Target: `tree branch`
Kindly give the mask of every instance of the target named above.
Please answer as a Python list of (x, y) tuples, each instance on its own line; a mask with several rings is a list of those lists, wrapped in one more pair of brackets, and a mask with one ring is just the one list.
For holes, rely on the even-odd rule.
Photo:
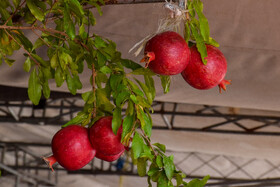
[(18, 44), (22, 49), (23, 47), (23, 49), (34, 62), (39, 66), (40, 66), (40, 64), (36, 59), (32, 57), (31, 53), (25, 49), (23, 45), (18, 42), (5, 28), (4, 31)]
[[(95, 91), (96, 93), (95, 82), (96, 71), (95, 68), (94, 63), (92, 63), (92, 88), (94, 96), (95, 97), (96, 96)], [(96, 98), (93, 103), (94, 106), (93, 107), (92, 118), (95, 118), (96, 116)]]
[(24, 0), (21, 5), (19, 5), (13, 13), (6, 21), (4, 24), (5, 26), (8, 22), (8, 21), (12, 19), (12, 18), (15, 14), (23, 5), (26, 1), (27, 0)]

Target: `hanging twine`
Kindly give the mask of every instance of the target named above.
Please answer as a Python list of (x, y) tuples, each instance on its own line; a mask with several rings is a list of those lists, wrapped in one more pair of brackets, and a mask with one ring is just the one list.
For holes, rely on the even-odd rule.
[(157, 30), (155, 33), (151, 34), (148, 35), (134, 45), (129, 51), (129, 53), (133, 51), (133, 50), (137, 48), (137, 49), (134, 54), (137, 57), (145, 46), (148, 41), (156, 35), (163, 32), (167, 31), (171, 31), (180, 32), (180, 25), (182, 22), (182, 21), (186, 20), (186, 14), (185, 14), (187, 11), (185, 5), (186, 7), (186, 0), (179, 0), (179, 6), (172, 2), (172, 0), (169, 2), (166, 0), (166, 2), (164, 5), (164, 7), (168, 14), (167, 13), (167, 17), (160, 20), (159, 21), (159, 25)]

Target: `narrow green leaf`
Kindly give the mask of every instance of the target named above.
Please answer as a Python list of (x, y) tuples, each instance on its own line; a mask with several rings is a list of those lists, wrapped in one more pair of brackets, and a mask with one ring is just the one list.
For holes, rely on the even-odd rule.
[(74, 79), (73, 79), (68, 71), (67, 70), (66, 77), (66, 81), (68, 89), (71, 93), (71, 94), (76, 95), (77, 88), (76, 87)]
[(42, 59), (43, 58), (37, 55), (38, 54), (31, 53), (31, 56), (35, 59), (37, 59), (35, 60), (41, 64), (39, 65), (45, 66), (43, 67), (48, 67), (50, 65), (49, 62), (46, 61)]
[(210, 178), (209, 174), (208, 176), (205, 176), (202, 180), (196, 179), (191, 180), (186, 186), (187, 187), (204, 187), (209, 179)]
[(97, 89), (96, 92), (96, 98), (99, 98), (96, 101), (97, 105), (101, 111), (102, 110), (105, 111), (109, 113), (113, 113), (112, 112), (114, 108), (114, 106), (106, 96), (106, 93), (104, 89)]
[(29, 98), (33, 103), (34, 105), (38, 105), (39, 102), (41, 97), (41, 86), (38, 75), (37, 76), (36, 69), (34, 68), (30, 75), (28, 85), (28, 94)]
[(150, 90), (147, 86), (147, 85), (143, 83), (137, 79), (134, 79), (140, 86), (144, 92), (147, 98), (149, 104), (151, 105), (153, 101), (153, 95)]
[(159, 154), (156, 158), (156, 163), (158, 167), (162, 168), (163, 166), (163, 160), (161, 156)]
[(135, 131), (135, 134), (132, 141), (132, 150), (134, 158), (135, 159), (139, 158), (141, 154), (143, 151), (143, 146), (144, 142), (142, 138), (137, 131), (136, 133)]
[(137, 161), (137, 170), (138, 174), (140, 177), (144, 177), (146, 174), (147, 163), (147, 159), (143, 158), (138, 158)]
[(117, 107), (114, 109), (112, 123), (112, 129), (115, 135), (117, 135), (118, 130), (122, 123), (121, 108)]
[(82, 94), (82, 99), (86, 102), (84, 103), (91, 104), (95, 101), (95, 99), (93, 91), (89, 91), (87, 92), (86, 92)]
[(141, 68), (140, 69), (143, 67), (137, 63), (134, 62), (134, 61), (126, 59), (122, 59), (121, 62), (122, 65), (129, 69), (134, 70)]
[(105, 74), (108, 74), (112, 72), (112, 70), (107, 66), (102, 66), (104, 67), (100, 68), (100, 71)]
[(72, 11), (81, 19), (83, 18), (84, 14), (83, 8), (79, 2), (78, 0), (69, 0), (71, 1), (67, 1), (69, 2), (69, 6), (71, 10)]
[(69, 4), (66, 2), (64, 5), (63, 17), (64, 23), (64, 29), (69, 37), (70, 37), (71, 40), (74, 40), (75, 38), (75, 26), (71, 18), (71, 16), (69, 8)]
[(208, 54), (207, 53), (207, 49), (202, 37), (198, 32), (196, 27), (195, 24), (191, 24), (191, 30), (194, 37), (196, 41), (196, 46), (201, 55), (201, 57), (203, 64), (205, 64), (206, 66), (207, 62), (206, 58)]
[(50, 96), (50, 91), (51, 93), (47, 79), (42, 85), (43, 93), (44, 96), (47, 100)]
[(131, 72), (131, 74), (138, 75), (145, 75), (152, 76), (157, 75), (148, 68), (142, 68), (144, 67), (136, 69), (135, 70)]
[(55, 69), (58, 65), (58, 60), (57, 53), (53, 54), (52, 58), (51, 56), (50, 64), (53, 69)]
[(157, 187), (168, 187), (168, 179), (164, 173), (165, 172), (160, 172), (157, 183)]
[(110, 77), (110, 86), (112, 89), (113, 90), (117, 90), (118, 85), (119, 85), (124, 77), (123, 75), (119, 74), (112, 74)]
[(198, 16), (199, 20), (199, 24), (200, 32), (205, 42), (208, 41), (209, 41), (210, 33), (210, 31), (208, 21), (206, 17), (204, 16), (203, 11), (203, 5), (201, 1), (194, 1), (194, 7)]
[(175, 166), (173, 162), (173, 160), (171, 156), (169, 157), (164, 156), (163, 159), (163, 161), (165, 173), (168, 179), (171, 180), (173, 177), (174, 172), (175, 168)]
[(116, 106), (121, 107), (125, 102), (127, 100), (130, 98), (130, 93), (127, 91), (125, 90), (117, 94), (116, 99)]
[(128, 115), (124, 118), (123, 123), (123, 128), (121, 141), (123, 142), (124, 139), (131, 130), (132, 130), (133, 126), (133, 122), (134, 116), (132, 115)]
[(144, 94), (134, 82), (128, 79), (125, 80), (129, 83), (129, 85), (130, 87), (134, 93), (140, 96), (144, 97)]
[(107, 44), (101, 37), (97, 36), (95, 36), (94, 41), (94, 46), (98, 49), (103, 48), (101, 47), (106, 47), (107, 45)]
[(163, 90), (165, 94), (169, 92), (170, 88), (170, 85), (171, 81), (170, 76), (168, 76), (160, 75), (161, 83)]
[(33, 0), (27, 0), (26, 2), (28, 7), (30, 10), (30, 11), (36, 18), (37, 19), (40, 21), (43, 21), (45, 16), (44, 15), (44, 14), (38, 7)]
[(62, 71), (60, 67), (58, 67), (55, 72), (55, 80), (57, 87), (63, 86), (62, 85), (65, 79), (64, 73)]
[(152, 132), (152, 122), (151, 120), (139, 106), (137, 109), (137, 117), (140, 121), (141, 125), (141, 127), (144, 131), (147, 136), (150, 137)]
[(83, 112), (79, 112), (76, 117), (75, 117), (62, 126), (63, 127), (65, 127), (72, 124), (80, 124), (85, 120), (87, 119), (88, 115), (88, 114)]
[(157, 147), (163, 152), (165, 153), (166, 149), (166, 146), (163, 144), (157, 143), (152, 144)]

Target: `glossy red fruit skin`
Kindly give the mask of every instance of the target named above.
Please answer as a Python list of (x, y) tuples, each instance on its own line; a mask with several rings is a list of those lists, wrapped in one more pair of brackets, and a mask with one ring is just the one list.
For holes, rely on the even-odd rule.
[(112, 116), (101, 117), (98, 121), (97, 120), (94, 124), (89, 130), (89, 135), (90, 141), (93, 147), (96, 151), (98, 156), (99, 155), (103, 155), (108, 156), (116, 155), (124, 151), (125, 149), (124, 145), (121, 142), (122, 126), (118, 129), (117, 135), (114, 134), (112, 130)]
[(120, 158), (120, 157), (123, 153), (125, 150), (123, 150), (119, 153), (114, 155), (105, 155), (100, 152), (97, 152), (96, 157), (97, 158), (98, 158), (105, 161), (110, 162), (114, 161)]
[(155, 36), (146, 43), (145, 50), (145, 54), (152, 53), (154, 53), (155, 59), (151, 60), (148, 64), (148, 68), (149, 68), (154, 72), (158, 74), (165, 75), (175, 75), (181, 73), (186, 67), (189, 61), (190, 57), (190, 50), (187, 43), (185, 41), (178, 33), (170, 31), (169, 31), (161, 33)]
[(225, 76), (227, 71), (227, 62), (223, 54), (219, 49), (215, 47), (210, 45), (206, 45), (208, 56), (206, 57), (207, 61), (207, 65), (204, 65), (202, 61), (201, 56), (196, 47), (196, 46), (190, 47), (191, 53), (190, 61), (186, 68), (181, 74), (186, 82), (194, 88), (203, 90), (212, 88), (218, 85), (220, 86), (224, 86), (224, 84), (229, 84), (229, 82), (225, 80), (224, 79)]
[(77, 125), (70, 125), (58, 131), (54, 136), (51, 143), (52, 147), (53, 156), (59, 164), (67, 170), (71, 171), (80, 169), (90, 162), (95, 156), (96, 152), (93, 148), (89, 140), (88, 131), (88, 129), (84, 127)]

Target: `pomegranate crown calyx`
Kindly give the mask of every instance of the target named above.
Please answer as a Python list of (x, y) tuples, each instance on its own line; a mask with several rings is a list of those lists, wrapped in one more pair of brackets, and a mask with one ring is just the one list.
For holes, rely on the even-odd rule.
[(145, 52), (145, 56), (144, 57), (141, 61), (141, 62), (145, 62), (146, 64), (145, 63), (145, 68), (147, 68), (150, 62), (154, 60), (155, 60), (155, 56), (154, 52)]

